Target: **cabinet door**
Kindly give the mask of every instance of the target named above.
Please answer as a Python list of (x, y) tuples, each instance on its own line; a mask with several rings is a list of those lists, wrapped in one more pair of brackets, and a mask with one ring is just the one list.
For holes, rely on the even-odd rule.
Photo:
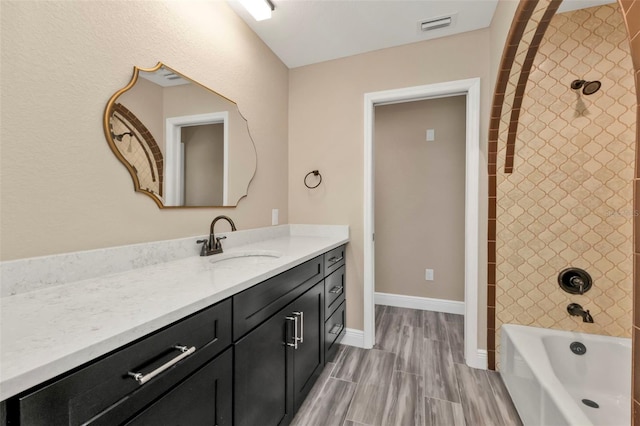
[(235, 348), (235, 368), (234, 387), (235, 393), (234, 416), (236, 426), (273, 426), (289, 424), (293, 417), (293, 400), (291, 392), (293, 382), (291, 357), (293, 348), (287, 345), (291, 340), (292, 330), (291, 321), (287, 321), (287, 306), (268, 320), (259, 326), (236, 343)]
[(293, 361), (294, 367), (294, 388), (293, 395), (295, 412), (299, 409), (322, 370), (323, 366), (324, 338), (322, 330), (324, 303), (324, 284), (322, 281), (316, 285), (293, 302), (290, 306), (291, 313), (298, 317), (298, 336), (301, 340), (294, 351)]
[(222, 354), (207, 364), (127, 423), (128, 426), (157, 425), (186, 426), (195, 425), (232, 426), (232, 387), (233, 349), (229, 348)]

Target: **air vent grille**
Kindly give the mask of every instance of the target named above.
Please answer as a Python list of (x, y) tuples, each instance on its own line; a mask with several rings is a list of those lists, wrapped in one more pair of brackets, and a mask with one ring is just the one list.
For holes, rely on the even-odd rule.
[(419, 23), (420, 30), (424, 32), (442, 28), (450, 26), (452, 23), (452, 16), (444, 16), (446, 17), (441, 17), (433, 19), (426, 20)]

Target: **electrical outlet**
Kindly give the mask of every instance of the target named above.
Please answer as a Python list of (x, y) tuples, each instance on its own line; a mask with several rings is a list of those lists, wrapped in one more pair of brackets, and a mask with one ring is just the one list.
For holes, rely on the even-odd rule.
[(279, 209), (272, 209), (272, 225), (278, 225), (279, 221)]
[(426, 141), (435, 141), (435, 129), (427, 129), (426, 132)]
[(426, 269), (425, 272), (425, 280), (428, 281), (433, 281), (434, 279), (434, 270), (432, 269)]

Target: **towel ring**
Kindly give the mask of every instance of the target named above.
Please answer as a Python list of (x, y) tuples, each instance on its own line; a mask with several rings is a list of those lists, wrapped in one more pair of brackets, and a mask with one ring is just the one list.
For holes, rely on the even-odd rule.
[[(307, 188), (312, 189), (316, 188), (320, 185), (322, 181), (322, 177), (318, 170), (313, 170), (306, 175), (304, 179), (304, 183)], [(318, 183), (314, 186), (310, 186), (307, 182), (307, 180), (310, 175), (318, 176), (320, 178), (319, 179)]]

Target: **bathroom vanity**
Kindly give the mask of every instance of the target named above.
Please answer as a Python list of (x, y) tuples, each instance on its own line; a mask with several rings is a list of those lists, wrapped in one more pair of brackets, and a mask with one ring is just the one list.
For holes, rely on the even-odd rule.
[[(157, 277), (171, 268), (173, 276), (198, 276), (209, 283), (198, 290), (198, 283), (191, 298), (197, 298), (208, 286), (208, 295), (189, 307), (177, 309), (181, 317), (103, 353), (95, 353), (101, 342), (87, 343), (71, 355), (77, 365), (60, 374), (53, 373), (69, 356), (46, 363), (49, 369), (21, 367), (21, 375), (9, 370), (16, 355), (3, 348), (3, 392), (15, 392), (3, 402), (9, 424), (31, 425), (72, 424), (110, 425), (202, 424), (229, 425), (286, 425), (291, 421), (325, 365), (335, 354), (338, 342), (345, 332), (345, 243), (348, 238), (299, 235), (290, 235), (231, 248), (217, 259), (194, 257), (96, 279), (107, 287), (101, 291), (125, 291), (121, 284), (129, 278), (131, 298), (149, 289), (135, 282), (142, 276)], [(180, 300), (179, 292), (191, 292), (186, 279), (173, 288), (173, 296), (160, 281), (149, 300), (160, 300), (165, 296)], [(75, 292), (87, 302), (87, 288), (95, 288), (95, 279), (78, 284), (75, 289), (59, 288), (59, 292)], [(134, 323), (120, 333), (128, 339), (144, 330)], [(41, 297), (38, 293), (55, 292), (55, 287), (33, 292), (31, 300)], [(148, 301), (142, 300), (136, 309), (146, 318), (145, 305)], [(15, 298), (16, 303), (29, 298), (27, 293)], [(25, 382), (40, 381), (17, 391)], [(12, 296), (3, 299), (3, 308), (7, 306)], [(89, 322), (102, 321), (106, 317), (85, 320)], [(76, 338), (83, 340), (88, 338), (81, 332)], [(151, 324), (161, 324), (165, 319), (156, 319)], [(58, 332), (71, 340), (73, 334)], [(121, 327), (115, 317), (113, 329)], [(59, 352), (52, 346), (52, 357)], [(44, 311), (43, 320), (52, 314)], [(36, 331), (32, 339), (39, 340)]]

